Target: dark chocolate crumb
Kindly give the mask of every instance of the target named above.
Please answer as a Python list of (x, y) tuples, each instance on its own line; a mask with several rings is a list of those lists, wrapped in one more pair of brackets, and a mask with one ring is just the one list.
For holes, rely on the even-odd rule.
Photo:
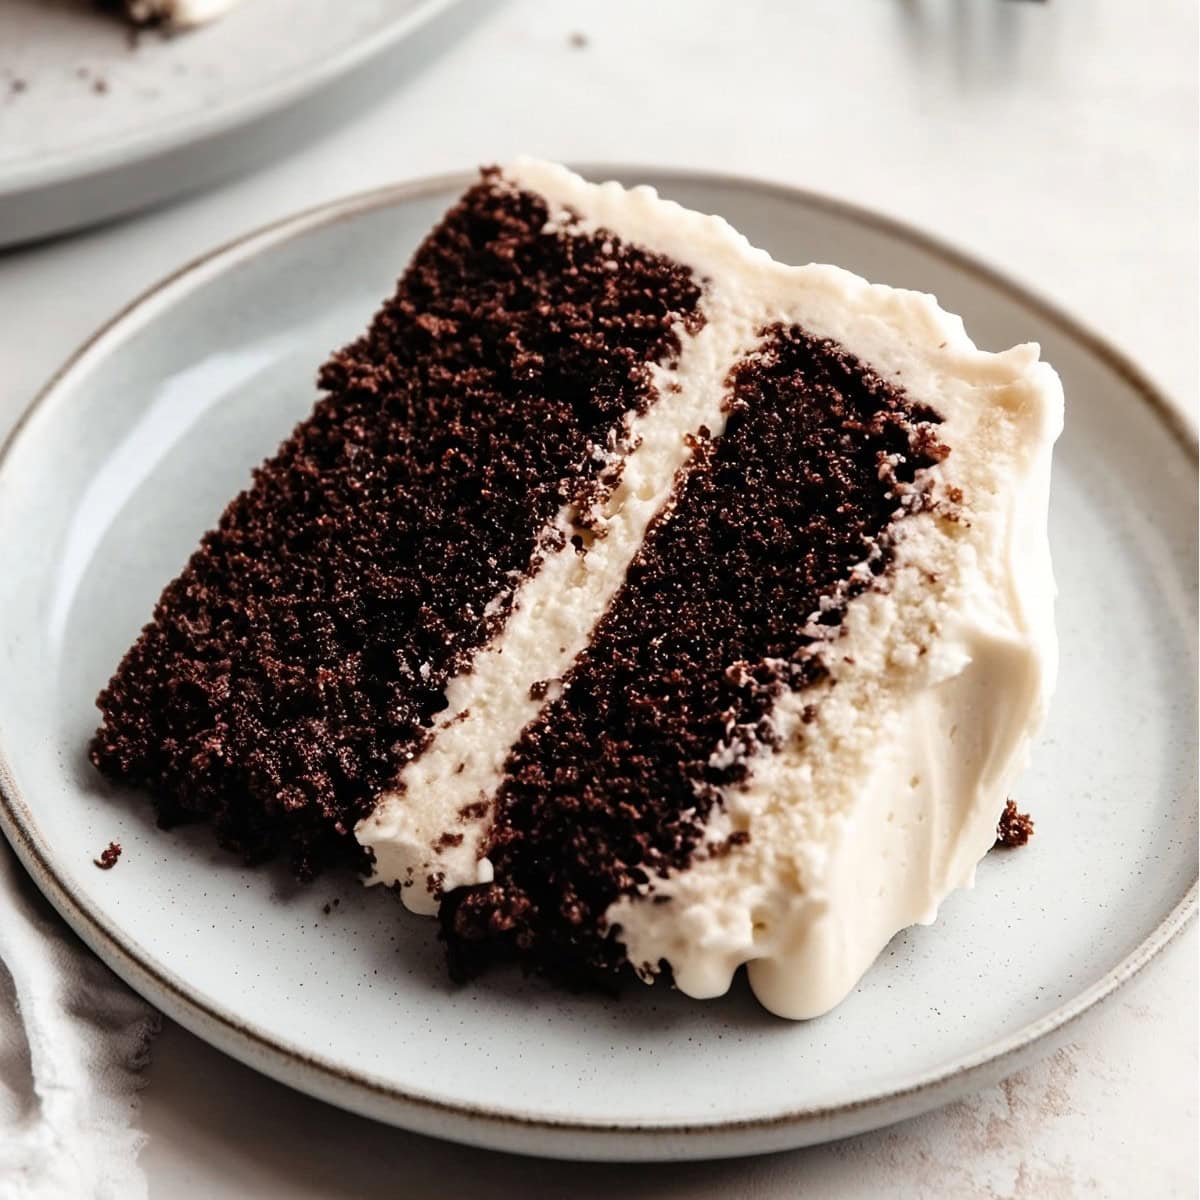
[(731, 834), (722, 842), (712, 845), (708, 851), (708, 857), (712, 859), (719, 859), (727, 857), (735, 847), (745, 845), (750, 842), (750, 835), (748, 831), (738, 831)]
[(568, 37), (568, 45), (573, 49), (584, 49), (589, 46), (590, 40), (586, 34), (577, 31), (571, 33)]
[(995, 846), (1009, 849), (1024, 846), (1034, 833), (1034, 822), (1029, 814), (1019, 812), (1015, 801), (1009, 798), (998, 822)]
[(103, 870), (111, 870), (122, 854), (122, 847), (120, 843), (114, 841), (109, 843), (97, 858), (93, 860), (95, 866)]

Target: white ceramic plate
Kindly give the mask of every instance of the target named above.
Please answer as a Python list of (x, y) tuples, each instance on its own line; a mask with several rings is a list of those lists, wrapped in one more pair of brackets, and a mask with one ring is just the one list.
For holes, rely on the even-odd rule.
[[(413, 63), (390, 52), (453, 0), (249, 0), (212, 25), (170, 37), (151, 32), (133, 38), (119, 17), (100, 11), (92, 0), (4, 0), (0, 5), (0, 246), (90, 224), (194, 190), (262, 163), (333, 125)], [(415, 52), (418, 59), (431, 53), (428, 44)]]
[[(1061, 594), (1062, 677), (1051, 721), (1018, 797), (1038, 820), (1032, 844), (985, 860), (974, 892), (953, 895), (936, 925), (898, 935), (853, 995), (828, 1017), (795, 1025), (765, 1015), (741, 986), (725, 1000), (700, 1004), (664, 991), (634, 988), (620, 1000), (564, 995), (506, 973), (457, 989), (446, 981), (432, 923), (407, 915), (392, 896), (332, 877), (298, 888), (278, 869), (247, 870), (212, 846), (206, 829), (157, 832), (143, 798), (109, 791), (87, 764), (83, 750), (96, 719), (91, 701), (201, 533), (314, 399), (313, 373), (325, 354), (361, 329), (419, 239), (466, 182), (457, 178), (389, 189), (310, 212), (239, 241), (184, 269), (121, 315), (67, 366), (36, 403), (0, 464), (0, 778), (4, 829), (51, 901), (104, 960), (173, 1018), (243, 1061), (330, 1102), (420, 1131), (520, 1152), (602, 1158), (706, 1157), (757, 1152), (847, 1135), (927, 1109), (1014, 1071), (1148, 960), (1178, 929), (1194, 907), (1196, 872), (1196, 472), (1194, 439), (1135, 369), (1065, 317), (971, 261), (887, 220), (793, 190), (719, 177), (610, 169), (588, 172), (647, 181), (691, 207), (719, 212), (784, 260), (835, 260), (878, 280), (935, 291), (988, 348), (1038, 338), (1066, 384), (1069, 417), (1054, 469), (1052, 536)], [(113, 838), (126, 848), (115, 870), (99, 872), (91, 859)]]

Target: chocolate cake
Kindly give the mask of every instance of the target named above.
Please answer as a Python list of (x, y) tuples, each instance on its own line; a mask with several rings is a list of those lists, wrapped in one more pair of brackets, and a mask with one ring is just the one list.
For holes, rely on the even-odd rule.
[(101, 771), (149, 791), (162, 824), (206, 818), (222, 843), (252, 861), (285, 853), (303, 878), (345, 863), (396, 889), (410, 910), (437, 915), (453, 972), (466, 976), (504, 958), (572, 984), (667, 976), (694, 997), (721, 994), (743, 962), (762, 1002), (783, 1016), (813, 1016), (838, 1002), (896, 930), (931, 918), (949, 891), (969, 884), (1044, 713), (1054, 674), (1053, 590), (1045, 528), (1051, 448), (1061, 424), (1061, 388), (1033, 345), (987, 354), (928, 296), (875, 286), (832, 266), (783, 267), (716, 218), (687, 211), (646, 190), (589, 184), (561, 168), (525, 160), (484, 174), (428, 237), (366, 333), (321, 368), (322, 399), (202, 542), (98, 700), (104, 719), (90, 752)]

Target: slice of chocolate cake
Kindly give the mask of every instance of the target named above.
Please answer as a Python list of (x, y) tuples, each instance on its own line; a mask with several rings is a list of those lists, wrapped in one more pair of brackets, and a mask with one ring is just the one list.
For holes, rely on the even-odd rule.
[(638, 190), (589, 184), (561, 168), (526, 160), (483, 176), (429, 237), (366, 334), (322, 368), (323, 398), (202, 543), (98, 701), (105, 717), (91, 752), (102, 771), (150, 790), (163, 823), (209, 817), (223, 843), (253, 859), (284, 851), (304, 876), (333, 861), (359, 862), (417, 912), (437, 913), (456, 973), (509, 957), (567, 982), (668, 975), (691, 996), (719, 995), (743, 962), (763, 1003), (783, 1016), (813, 1016), (838, 1002), (898, 928), (931, 919), (949, 891), (969, 884), (1045, 710), (1054, 675), (1053, 586), (1046, 533), (1050, 454), (1063, 417), (1059, 380), (1031, 346), (985, 354), (929, 296), (877, 287), (832, 266), (783, 267), (725, 225)]

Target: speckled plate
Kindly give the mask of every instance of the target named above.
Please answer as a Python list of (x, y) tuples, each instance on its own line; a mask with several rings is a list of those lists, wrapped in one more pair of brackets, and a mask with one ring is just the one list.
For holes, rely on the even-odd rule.
[[(431, 923), (407, 915), (391, 896), (333, 877), (301, 889), (277, 869), (247, 870), (212, 847), (205, 829), (157, 832), (141, 798), (110, 792), (87, 765), (83, 749), (95, 720), (92, 699), (198, 537), (311, 401), (318, 361), (361, 328), (422, 235), (463, 186), (463, 178), (396, 187), (323, 207), (249, 236), (185, 268), (121, 314), (67, 365), (36, 402), (0, 462), (0, 779), (4, 830), (45, 893), (91, 947), (138, 990), (199, 1036), (278, 1079), (344, 1107), (426, 1133), (522, 1152), (597, 1158), (698, 1158), (766, 1151), (847, 1135), (928, 1109), (1016, 1070), (1149, 960), (1192, 913), (1196, 880), (1196, 450), (1194, 438), (1133, 366), (1065, 316), (964, 256), (882, 218), (794, 190), (714, 176), (619, 169), (588, 172), (650, 182), (688, 206), (721, 213), (782, 259), (837, 261), (877, 280), (935, 291), (989, 349), (1038, 338), (1066, 384), (1069, 417), (1056, 462), (1050, 530), (1061, 591), (1062, 679), (1049, 726), (1018, 796), (1037, 818), (1037, 836), (1025, 850), (988, 856), (973, 892), (951, 896), (936, 925), (899, 934), (849, 999), (824, 1019), (792, 1025), (761, 1012), (742, 985), (724, 1000), (700, 1004), (665, 991), (635, 988), (620, 1000), (564, 995), (506, 973), (460, 989), (446, 982)], [(91, 859), (113, 838), (126, 848), (115, 870), (97, 871)]]
[(454, 32), (445, 21), (410, 43), (409, 37), (455, 0), (250, 0), (211, 25), (170, 37), (153, 31), (133, 37), (118, 16), (102, 11), (93, 0), (4, 0), (0, 5), (0, 246), (84, 226), (157, 203), (252, 168), (317, 136), (429, 58), (437, 44)]

